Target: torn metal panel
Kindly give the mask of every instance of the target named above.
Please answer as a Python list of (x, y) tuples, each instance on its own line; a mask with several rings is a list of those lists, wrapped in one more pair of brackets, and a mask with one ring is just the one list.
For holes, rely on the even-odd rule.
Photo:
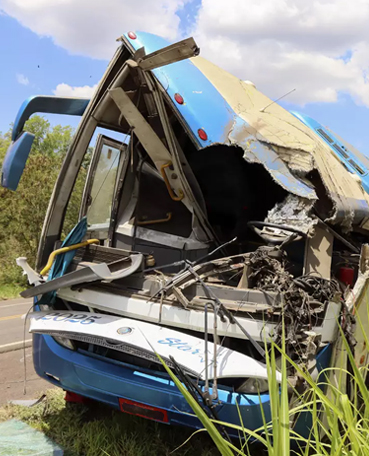
[[(257, 90), (253, 85), (244, 82), (213, 64), (200, 57), (195, 57), (188, 60), (154, 69), (153, 73), (165, 90), (165, 94), (172, 100), (178, 91), (186, 102), (175, 107), (184, 122), (189, 133), (200, 149), (215, 144), (238, 145), (245, 150), (245, 159), (251, 162), (261, 163), (270, 173), (278, 184), (291, 193), (310, 199), (316, 198), (314, 191), (307, 183), (299, 179), (314, 168), (319, 172), (327, 194), (333, 203), (333, 211), (326, 220), (338, 224), (342, 223), (347, 230), (352, 230), (352, 225), (361, 224), (363, 217), (369, 218), (369, 197), (360, 185), (336, 158), (327, 146), (301, 121)], [(126, 40), (136, 50), (144, 45), (146, 52), (152, 52), (168, 44), (165, 40), (146, 33), (138, 33), (136, 40)], [(197, 134), (199, 128), (204, 129), (207, 135), (206, 139), (200, 140)]]
[(308, 233), (318, 221), (311, 213), (313, 208), (314, 202), (310, 200), (298, 197), (294, 195), (288, 195), (283, 202), (276, 204), (268, 213), (265, 222), (288, 226), (295, 227), (304, 232)]
[(315, 226), (314, 234), (311, 238), (307, 238), (305, 246), (305, 251), (304, 274), (307, 275), (315, 275), (327, 279), (331, 279), (331, 271), (333, 247), (333, 240), (334, 238), (332, 233), (320, 226)]
[[(202, 58), (196, 57), (191, 60), (218, 90), (229, 104), (239, 118), (236, 123), (242, 124), (241, 119), (246, 123), (247, 128), (243, 130), (245, 140), (251, 142), (249, 134), (253, 135), (253, 142), (270, 144), (274, 149), (276, 164), (269, 170), (274, 177), (278, 168), (277, 182), (283, 182), (282, 186), (288, 190), (290, 177), (280, 166), (278, 160), (288, 164), (287, 171), (307, 172), (312, 164), (318, 170), (328, 195), (333, 202), (334, 210), (328, 221), (338, 224), (342, 224), (347, 230), (351, 230), (353, 225), (361, 222), (363, 216), (369, 217), (369, 196), (363, 189), (358, 181), (333, 154), (328, 146), (305, 125), (295, 117), (276, 103), (263, 110), (272, 101), (254, 87), (242, 81)], [(265, 147), (254, 146), (252, 153), (269, 169), (273, 162), (265, 160), (265, 155), (271, 155), (265, 151)], [(235, 135), (236, 143), (244, 147), (240, 133)], [(296, 182), (293, 181), (291, 193), (296, 193)], [(230, 136), (234, 135), (233, 128), (230, 132)], [(247, 152), (246, 158), (250, 157), (251, 153)], [(311, 154), (311, 161), (307, 158)]]
[[(312, 199), (315, 195), (305, 188), (301, 188), (296, 178), (303, 176), (313, 168), (319, 172), (327, 194), (333, 203), (333, 211), (326, 220), (338, 224), (342, 223), (347, 230), (351, 230), (352, 225), (362, 224), (362, 213), (369, 220), (369, 196), (332, 153), (327, 145), (320, 141), (316, 134), (298, 119), (260, 92), (251, 84), (242, 81), (199, 56), (190, 59), (154, 69), (152, 72), (162, 86), (169, 101), (173, 101), (175, 93), (180, 93), (186, 102), (181, 105), (175, 104), (175, 108), (183, 121), (188, 133), (200, 149), (215, 144), (231, 144), (230, 137), (234, 137), (232, 144), (239, 144), (247, 150), (244, 143), (250, 140), (267, 144), (273, 149), (274, 154), (267, 153), (259, 148), (253, 152), (254, 157), (247, 153), (245, 158), (262, 163), (281, 186), (291, 192)], [(140, 32), (135, 40), (130, 40), (127, 34), (124, 40), (133, 53), (144, 46), (146, 52), (151, 53), (170, 44), (165, 40), (154, 35)], [(199, 139), (197, 132), (199, 128), (204, 129), (207, 135), (206, 139)], [(269, 156), (271, 160), (265, 160), (264, 154)], [(369, 224), (361, 225), (365, 230)], [(285, 168), (279, 164), (284, 163)]]
[(244, 82), (212, 63), (201, 57), (196, 57), (191, 59), (194, 65), (206, 76), (228, 103), (237, 116), (241, 118), (248, 126), (250, 133), (255, 132), (256, 139), (261, 140), (273, 145), (295, 150), (295, 153), (310, 154), (314, 151), (315, 143), (310, 136), (306, 134), (307, 129), (288, 112), (276, 103), (272, 104), (266, 110), (262, 110), (272, 101), (253, 86)]
[(272, 145), (273, 150), (275, 150), (280, 158), (287, 164), (289, 169), (294, 172), (304, 175), (314, 169), (314, 164), (312, 154), (305, 151), (284, 147)]
[(278, 184), (282, 186), (285, 190), (296, 195), (309, 199), (317, 199), (314, 189), (301, 180), (292, 173), (285, 162), (280, 158), (275, 150), (266, 141), (261, 141), (260, 135), (256, 133), (255, 137), (249, 134), (250, 131), (247, 127), (247, 125), (243, 119), (237, 117), (231, 130), (228, 136), (228, 140), (230, 144), (242, 147), (245, 152), (244, 156), (245, 160), (251, 163), (257, 163), (262, 164)]

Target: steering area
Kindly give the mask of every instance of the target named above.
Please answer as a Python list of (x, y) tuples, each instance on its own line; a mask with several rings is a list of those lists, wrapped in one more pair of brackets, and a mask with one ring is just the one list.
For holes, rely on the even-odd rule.
[(307, 237), (306, 233), (296, 228), (290, 226), (271, 223), (259, 221), (251, 221), (247, 223), (251, 229), (267, 243), (270, 245), (283, 245), (287, 243), (299, 241), (302, 239)]

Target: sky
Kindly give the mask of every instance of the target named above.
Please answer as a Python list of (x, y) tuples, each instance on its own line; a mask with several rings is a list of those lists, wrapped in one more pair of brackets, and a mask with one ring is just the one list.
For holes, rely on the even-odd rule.
[[(295, 89), (279, 103), (286, 108), (307, 114), (330, 128), (369, 156), (369, 0), (134, 0), (0, 0), (0, 131), (7, 131), (24, 99), (36, 94), (88, 97), (92, 94), (117, 46), (116, 38), (126, 31), (142, 30), (160, 35), (173, 42), (193, 35), (204, 56), (243, 80), (250, 80), (270, 98), (275, 99)], [(48, 116), (52, 124), (61, 123), (76, 126), (79, 119), (71, 117)]]

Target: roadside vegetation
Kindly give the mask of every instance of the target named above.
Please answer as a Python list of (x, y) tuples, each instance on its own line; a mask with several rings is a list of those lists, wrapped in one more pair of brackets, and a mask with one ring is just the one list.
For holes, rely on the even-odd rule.
[(46, 400), (31, 408), (9, 405), (0, 410), (0, 422), (14, 418), (21, 420), (44, 433), (65, 449), (64, 456), (169, 456), (176, 448), (181, 447), (173, 454), (177, 456), (213, 456), (218, 454), (211, 440), (205, 432), (201, 432), (184, 445), (180, 446), (191, 436), (192, 432), (184, 428), (168, 426), (119, 412), (101, 404), (94, 404), (88, 407), (81, 404), (65, 404), (63, 391), (59, 389), (51, 389), (46, 394)]
[[(18, 188), (16, 192), (0, 187), (0, 299), (15, 297), (27, 285), (20, 268), (15, 264), (15, 258), (22, 256), (26, 257), (30, 265), (34, 265), (44, 219), (52, 191), (73, 134), (73, 127), (57, 125), (52, 127), (48, 121), (39, 116), (34, 116), (25, 124), (25, 130), (35, 135), (32, 150)], [(82, 164), (82, 170), (76, 183), (71, 202), (68, 207), (64, 228), (65, 233), (73, 227), (77, 220), (80, 200), (86, 175), (87, 161)], [(11, 141), (11, 130), (4, 134), (0, 134), (0, 168)]]
[[(267, 361), (271, 416), (271, 422), (264, 420), (264, 424), (260, 429), (252, 430), (245, 427), (242, 422), (237, 426), (211, 420), (163, 361), (164, 366), (208, 432), (222, 456), (254, 456), (253, 448), (256, 442), (260, 444), (258, 455), (263, 454), (270, 456), (369, 456), (369, 393), (366, 375), (369, 369), (369, 365), (358, 368), (348, 343), (340, 327), (340, 351), (342, 355), (338, 365), (321, 372), (317, 381), (313, 379), (287, 356), (284, 350), (272, 343), (272, 350), (267, 356)], [(307, 387), (301, 395), (295, 390), (296, 398), (291, 407), (289, 391), (287, 365), (293, 366)], [(291, 424), (301, 415), (310, 415), (312, 425), (305, 438), (293, 431)], [(238, 431), (240, 438), (239, 444), (227, 440), (220, 432), (219, 425)], [(278, 384), (276, 378), (277, 367), (276, 356), (281, 355), (282, 384)], [(366, 347), (369, 347), (369, 335), (365, 334), (362, 323), (358, 321), (365, 336)], [(367, 305), (367, 314), (369, 319), (369, 305)]]

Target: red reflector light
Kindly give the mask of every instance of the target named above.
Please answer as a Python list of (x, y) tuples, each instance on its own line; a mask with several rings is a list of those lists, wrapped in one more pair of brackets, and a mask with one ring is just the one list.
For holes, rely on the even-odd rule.
[(182, 105), (184, 103), (184, 99), (183, 98), (179, 93), (175, 93), (174, 98), (177, 103)]
[(128, 37), (131, 39), (136, 39), (137, 37), (137, 36), (134, 32), (130, 31), (129, 33), (128, 31)]
[(201, 140), (202, 140), (206, 141), (208, 138), (207, 133), (202, 129), (198, 129), (198, 134)]
[(120, 410), (125, 413), (141, 417), (155, 421), (165, 423), (169, 423), (168, 415), (166, 410), (161, 409), (126, 399), (120, 397), (119, 399)]
[(73, 392), (66, 391), (65, 398), (64, 398), (66, 402), (71, 403), (87, 403), (91, 401), (90, 399)]

